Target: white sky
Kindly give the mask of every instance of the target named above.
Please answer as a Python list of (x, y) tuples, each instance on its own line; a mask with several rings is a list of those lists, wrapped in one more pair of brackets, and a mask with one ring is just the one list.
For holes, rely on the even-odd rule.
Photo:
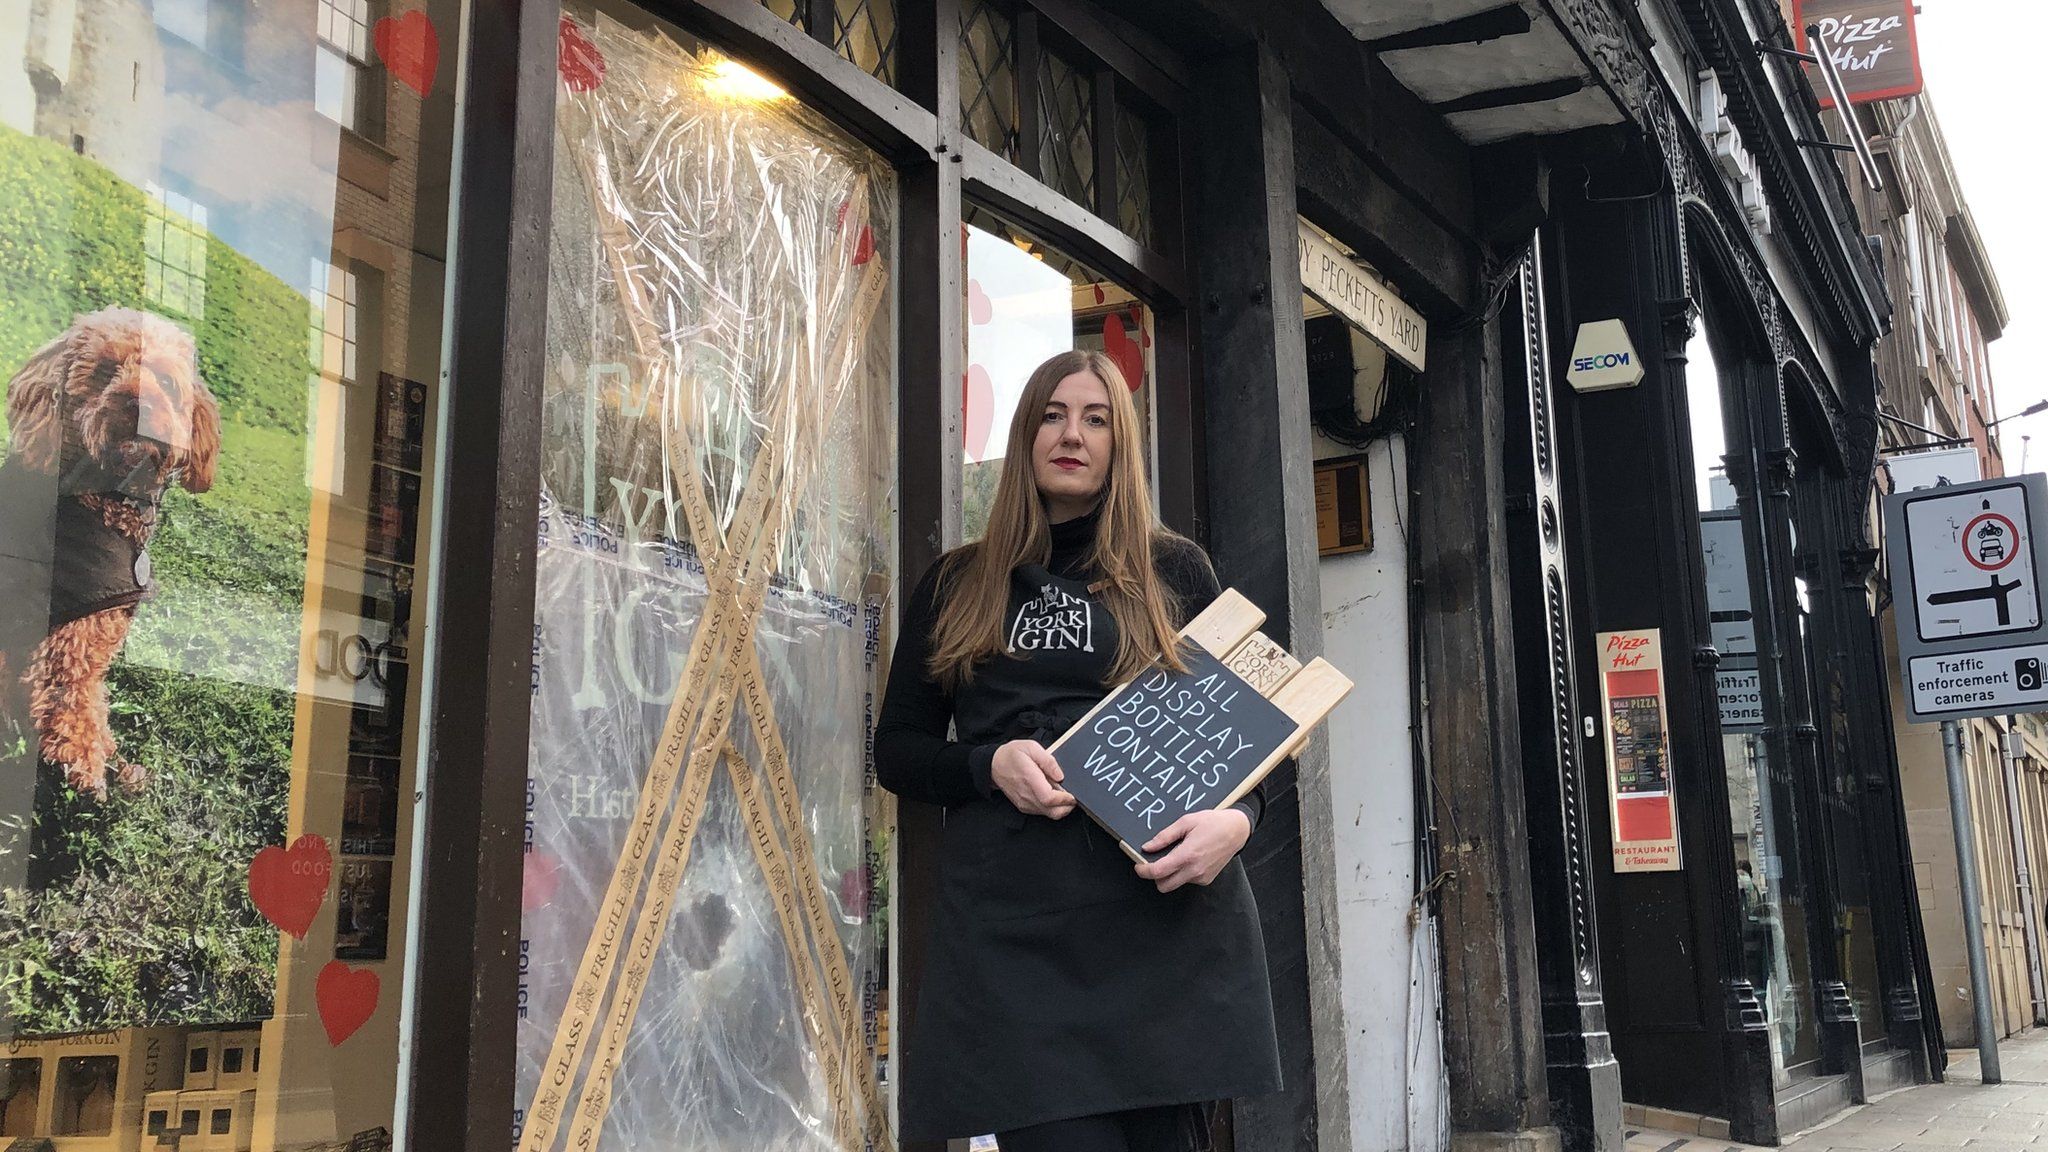
[[(2002, 289), (2010, 319), (2003, 337), (1989, 345), (1998, 414), (2014, 413), (2048, 396), (2048, 293), (2044, 293), (2042, 270), (2048, 251), (2048, 221), (2043, 218), (2044, 166), (2035, 115), (2042, 64), (2038, 38), (2031, 31), (2048, 7), (2042, 0), (1921, 0), (1918, 30), (1926, 92), (1942, 124), (1962, 191), (1971, 208)], [(2026, 470), (2048, 471), (2048, 413), (2007, 422), (1998, 428), (2007, 473), (2021, 472), (2022, 434), (2041, 442), (2029, 446)]]

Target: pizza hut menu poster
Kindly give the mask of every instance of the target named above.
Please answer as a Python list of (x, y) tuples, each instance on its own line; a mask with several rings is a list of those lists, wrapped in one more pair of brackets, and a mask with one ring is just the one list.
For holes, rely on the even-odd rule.
[(1679, 871), (1682, 867), (1673, 788), (1660, 629), (1602, 632), (1597, 638), (1613, 834), (1614, 867), (1617, 872)]

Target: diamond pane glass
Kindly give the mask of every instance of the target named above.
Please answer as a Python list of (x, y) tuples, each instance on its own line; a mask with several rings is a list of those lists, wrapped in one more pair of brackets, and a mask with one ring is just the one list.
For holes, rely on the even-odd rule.
[(963, 124), (970, 138), (1014, 163), (1019, 160), (1016, 82), (1014, 63), (1014, 24), (1004, 12), (988, 0), (963, 0), (959, 74)]
[(1040, 72), (1039, 114), (1041, 121), (1040, 156), (1040, 180), (1078, 203), (1093, 206), (1095, 181), (1093, 81), (1088, 74), (1050, 51), (1045, 53)]
[(836, 53), (886, 83), (894, 84), (894, 56), (897, 39), (897, 14), (895, 0), (833, 0), (833, 41)]
[(762, 0), (763, 6), (779, 18), (792, 24), (801, 25), (802, 19), (797, 0)]
[(1152, 194), (1150, 179), (1150, 136), (1152, 126), (1121, 99), (1116, 114), (1115, 136), (1117, 212), (1116, 222), (1121, 230), (1148, 247), (1153, 247)]

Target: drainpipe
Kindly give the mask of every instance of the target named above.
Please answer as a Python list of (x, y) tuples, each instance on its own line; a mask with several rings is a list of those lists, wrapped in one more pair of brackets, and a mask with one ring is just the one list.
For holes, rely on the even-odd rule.
[(2019, 799), (2019, 775), (2013, 741), (2019, 737), (2018, 716), (2009, 715), (2006, 719), (2007, 729), (2001, 740), (2001, 756), (2023, 926), (2028, 956), (2033, 1006), (2032, 1017), (2034, 1024), (2048, 1023), (2048, 988), (2045, 980), (2029, 863), (2031, 856), (2028, 835)]

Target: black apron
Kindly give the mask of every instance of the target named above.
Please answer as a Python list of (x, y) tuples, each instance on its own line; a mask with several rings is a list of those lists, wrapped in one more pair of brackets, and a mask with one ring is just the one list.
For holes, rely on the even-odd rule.
[[(914, 1140), (967, 1137), (1085, 1115), (1273, 1093), (1281, 1084), (1266, 965), (1256, 907), (1241, 863), (1233, 860), (1212, 884), (1163, 893), (1137, 875), (1114, 839), (1080, 811), (1058, 821), (1023, 814), (1000, 795), (946, 809), (938, 898), (910, 1046), (919, 1056), (904, 1067), (903, 1136)], [(1013, 651), (978, 666), (973, 682), (954, 691), (956, 738), (972, 745), (1033, 736), (1048, 745), (1107, 693), (1102, 683), (1118, 649), (1115, 619), (1074, 574), (1025, 564), (1014, 571), (1006, 637)]]

